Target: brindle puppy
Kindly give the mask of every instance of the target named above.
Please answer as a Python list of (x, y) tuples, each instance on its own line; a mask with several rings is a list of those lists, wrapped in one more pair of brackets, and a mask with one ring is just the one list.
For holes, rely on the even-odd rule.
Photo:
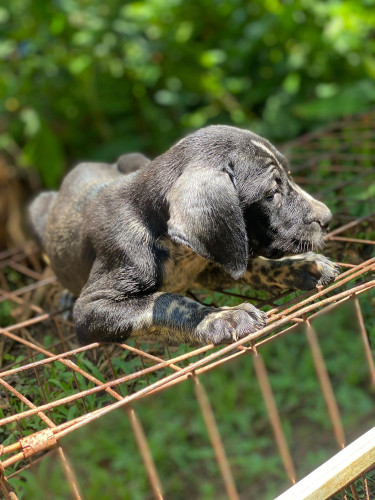
[(79, 340), (83, 343), (98, 341), (119, 341), (144, 334), (160, 336), (182, 342), (205, 343), (220, 343), (243, 337), (265, 325), (265, 314), (247, 302), (232, 308), (207, 307), (182, 295), (189, 288), (227, 286), (237, 282), (249, 284), (254, 288), (273, 289), (292, 288), (306, 290), (332, 282), (338, 272), (337, 267), (326, 258), (311, 252), (322, 247), (324, 233), (331, 219), (331, 213), (327, 207), (310, 196), (292, 181), (285, 158), (268, 141), (250, 132), (227, 126), (210, 126), (191, 134), (151, 162), (139, 154), (125, 155), (115, 165), (88, 163), (80, 164), (67, 175), (59, 192), (42, 193), (31, 205), (30, 214), (35, 233), (48, 255), (55, 273), (63, 285), (78, 297), (73, 312)]

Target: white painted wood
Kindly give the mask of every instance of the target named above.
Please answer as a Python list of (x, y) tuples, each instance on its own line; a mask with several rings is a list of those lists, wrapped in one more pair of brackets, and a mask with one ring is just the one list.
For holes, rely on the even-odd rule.
[(334, 456), (274, 500), (323, 500), (329, 497), (345, 486), (356, 478), (364, 471), (375, 464), (375, 427), (374, 427)]

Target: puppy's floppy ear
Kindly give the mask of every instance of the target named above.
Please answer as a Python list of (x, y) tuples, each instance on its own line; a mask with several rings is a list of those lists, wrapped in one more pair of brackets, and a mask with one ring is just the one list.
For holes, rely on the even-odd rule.
[(168, 223), (168, 233), (172, 240), (190, 247), (196, 253), (219, 264), (236, 280), (243, 275), (247, 266), (248, 254), (247, 237), (244, 220), (237, 192), (234, 185), (233, 178), (226, 167), (221, 171), (199, 166), (188, 166), (174, 184), (167, 196), (169, 202), (170, 216)]

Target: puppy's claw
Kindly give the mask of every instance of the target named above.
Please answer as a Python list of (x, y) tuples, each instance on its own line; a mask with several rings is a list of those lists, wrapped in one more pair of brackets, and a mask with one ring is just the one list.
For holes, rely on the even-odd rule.
[(237, 334), (235, 330), (232, 332), (232, 338), (234, 342), (238, 340)]

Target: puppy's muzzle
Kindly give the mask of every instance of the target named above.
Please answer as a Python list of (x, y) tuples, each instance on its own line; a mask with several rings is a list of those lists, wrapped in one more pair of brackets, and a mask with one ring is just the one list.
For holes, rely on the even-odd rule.
[(322, 229), (320, 230), (326, 231), (332, 219), (332, 214), (328, 207), (322, 203), (316, 201), (314, 204), (313, 211), (311, 215), (308, 219), (304, 221), (307, 225), (317, 225)]

